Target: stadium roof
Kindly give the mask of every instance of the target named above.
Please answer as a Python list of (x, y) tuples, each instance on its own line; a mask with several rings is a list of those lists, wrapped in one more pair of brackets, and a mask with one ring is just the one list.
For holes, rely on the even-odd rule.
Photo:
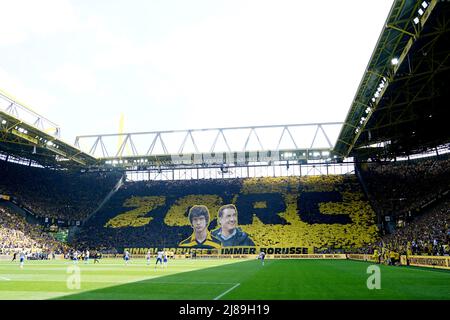
[(450, 63), (450, 1), (414, 1), (396, 0), (393, 5), (359, 86), (333, 151), (341, 157), (345, 157), (357, 155), (391, 157), (421, 152), (450, 142), (450, 137), (447, 121), (449, 95)]
[(59, 136), (60, 132), (59, 126), (25, 106), (5, 93), (0, 91), (0, 111), (0, 152), (1, 158), (13, 157), (18, 160), (33, 161), (39, 165), (57, 168), (72, 167), (77, 167), (95, 164), (96, 159), (68, 143), (61, 140)]
[(324, 160), (331, 161), (331, 151), (339, 129), (343, 124), (339, 122), (239, 127), (197, 129), (111, 134), (103, 134), (80, 136), (76, 138), (75, 146), (92, 156), (97, 157), (99, 164), (130, 168), (139, 167), (143, 168), (163, 165), (172, 166), (189, 166), (189, 167), (259, 163), (297, 162), (304, 163), (310, 160)]
[(102, 134), (77, 137), (75, 146), (61, 140), (59, 126), (42, 116), (4, 92), (0, 92), (0, 159), (6, 159), (30, 165), (38, 165), (55, 168), (70, 168), (74, 169), (86, 167), (97, 169), (111, 168), (115, 167), (142, 170), (146, 168), (163, 166), (178, 167), (190, 167), (246, 164), (251, 163), (306, 162), (310, 160), (331, 160), (332, 136), (336, 137), (342, 122), (261, 126), (199, 129), (111, 134)]
[[(296, 150), (302, 149), (295, 159), (308, 158), (310, 149), (317, 149), (320, 159), (323, 150), (330, 151), (342, 158), (353, 156), (380, 156), (380, 152), (392, 156), (419, 152), (450, 142), (450, 131), (446, 126), (446, 103), (449, 99), (450, 45), (449, 33), (450, 29), (450, 2), (442, 1), (425, 1), (397, 0), (393, 4), (385, 24), (358, 88), (334, 148), (313, 147), (317, 133), (325, 128), (316, 124), (311, 145), (299, 149), (293, 138), (293, 148), (267, 148), (276, 151), (283, 149), (290, 154)], [(116, 144), (118, 134), (114, 136), (114, 144), (119, 149), (99, 156), (98, 152), (105, 153), (104, 143), (107, 135), (96, 135), (88, 149), (62, 141), (59, 137), (59, 127), (50, 121), (35, 113), (4, 93), (0, 92), (0, 150), (3, 155), (12, 155), (35, 161), (41, 165), (56, 167), (103, 166), (106, 160), (126, 157), (124, 150), (131, 149), (130, 160), (139, 161), (142, 156), (152, 157), (154, 152), (135, 152), (133, 143), (141, 133), (123, 134), (122, 144)], [(182, 130), (181, 134), (183, 138), (178, 153), (197, 153), (184, 150), (186, 138), (190, 137), (196, 149), (192, 130)], [(260, 143), (254, 127), (247, 127), (248, 131), (243, 137), (247, 136), (244, 148), (223, 151), (248, 151), (247, 143), (253, 132)], [(288, 125), (279, 126), (280, 132), (273, 136), (280, 142)], [(213, 133), (212, 137), (227, 130), (232, 128), (198, 130), (199, 132), (209, 130)], [(28, 109), (28, 118), (17, 112)], [(165, 157), (178, 151), (160, 153)], [(158, 140), (154, 137), (149, 140), (146, 136), (145, 143)], [(131, 147), (127, 147), (127, 143), (131, 143)], [(159, 164), (161, 159), (155, 158)]]
[(115, 167), (140, 170), (163, 165), (173, 167), (184, 166), (193, 167), (256, 163), (299, 162), (304, 163), (309, 160), (331, 160), (331, 150), (333, 145), (330, 139), (334, 131), (336, 134), (343, 123), (320, 123), (262, 126), (200, 129), (95, 135), (77, 137), (75, 145), (64, 142), (60, 137), (60, 130), (59, 126), (35, 112), (7, 94), (0, 91), (0, 159), (6, 159), (30, 165), (38, 165), (55, 168), (80, 168), (85, 167), (101, 169)]

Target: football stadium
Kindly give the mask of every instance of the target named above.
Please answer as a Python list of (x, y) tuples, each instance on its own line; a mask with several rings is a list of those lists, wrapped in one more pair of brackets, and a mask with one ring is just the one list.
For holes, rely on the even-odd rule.
[(288, 124), (264, 125), (253, 123), (243, 126), (176, 130), (144, 131), (135, 130), (77, 136), (73, 144), (62, 139), (64, 129), (51, 120), (52, 114), (40, 114), (8, 92), (0, 91), (0, 300), (384, 300), (450, 300), (450, 131), (448, 125), (450, 94), (450, 2), (433, 0), (394, 0), (358, 85), (352, 89), (353, 99), (344, 121)]

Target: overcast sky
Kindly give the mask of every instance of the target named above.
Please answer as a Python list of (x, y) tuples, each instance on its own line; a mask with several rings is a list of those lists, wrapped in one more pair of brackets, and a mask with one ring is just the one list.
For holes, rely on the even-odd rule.
[(63, 140), (73, 143), (76, 135), (118, 132), (121, 112), (125, 117), (124, 132), (239, 126), (343, 121), (346, 115), (392, 4), (393, 0), (300, 1), (276, 0), (94, 0), (0, 0), (0, 88), (61, 126)]

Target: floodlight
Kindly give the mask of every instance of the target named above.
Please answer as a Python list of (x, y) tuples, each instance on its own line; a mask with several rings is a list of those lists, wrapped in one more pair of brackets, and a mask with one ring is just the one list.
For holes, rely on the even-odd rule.
[(419, 9), (418, 11), (419, 15), (421, 15), (422, 16), (424, 12), (422, 9)]
[(418, 24), (419, 22), (420, 21), (418, 17), (415, 17), (413, 20), (414, 24)]
[(422, 6), (425, 10), (428, 6), (428, 3), (425, 1), (422, 2)]
[(392, 59), (391, 62), (392, 65), (397, 65), (399, 62), (398, 57), (397, 59), (396, 57)]

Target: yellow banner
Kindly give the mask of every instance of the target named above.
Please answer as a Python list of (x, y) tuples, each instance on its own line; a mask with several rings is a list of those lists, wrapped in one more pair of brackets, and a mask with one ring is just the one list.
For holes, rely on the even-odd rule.
[[(163, 251), (172, 252), (177, 255), (189, 254), (195, 252), (198, 256), (201, 255), (256, 255), (263, 251), (268, 255), (306, 255), (312, 253), (313, 248), (297, 247), (260, 247), (248, 246), (246, 247), (225, 247), (218, 249), (204, 249), (180, 247), (164, 248)], [(150, 254), (155, 254), (163, 248), (151, 247), (153, 248), (127, 248), (123, 249), (133, 255), (143, 255), (150, 252)]]
[(407, 257), (402, 255), (401, 259), (402, 263), (408, 264), (408, 261), (410, 266), (418, 266), (435, 268), (450, 269), (450, 257), (446, 256), (411, 256)]

